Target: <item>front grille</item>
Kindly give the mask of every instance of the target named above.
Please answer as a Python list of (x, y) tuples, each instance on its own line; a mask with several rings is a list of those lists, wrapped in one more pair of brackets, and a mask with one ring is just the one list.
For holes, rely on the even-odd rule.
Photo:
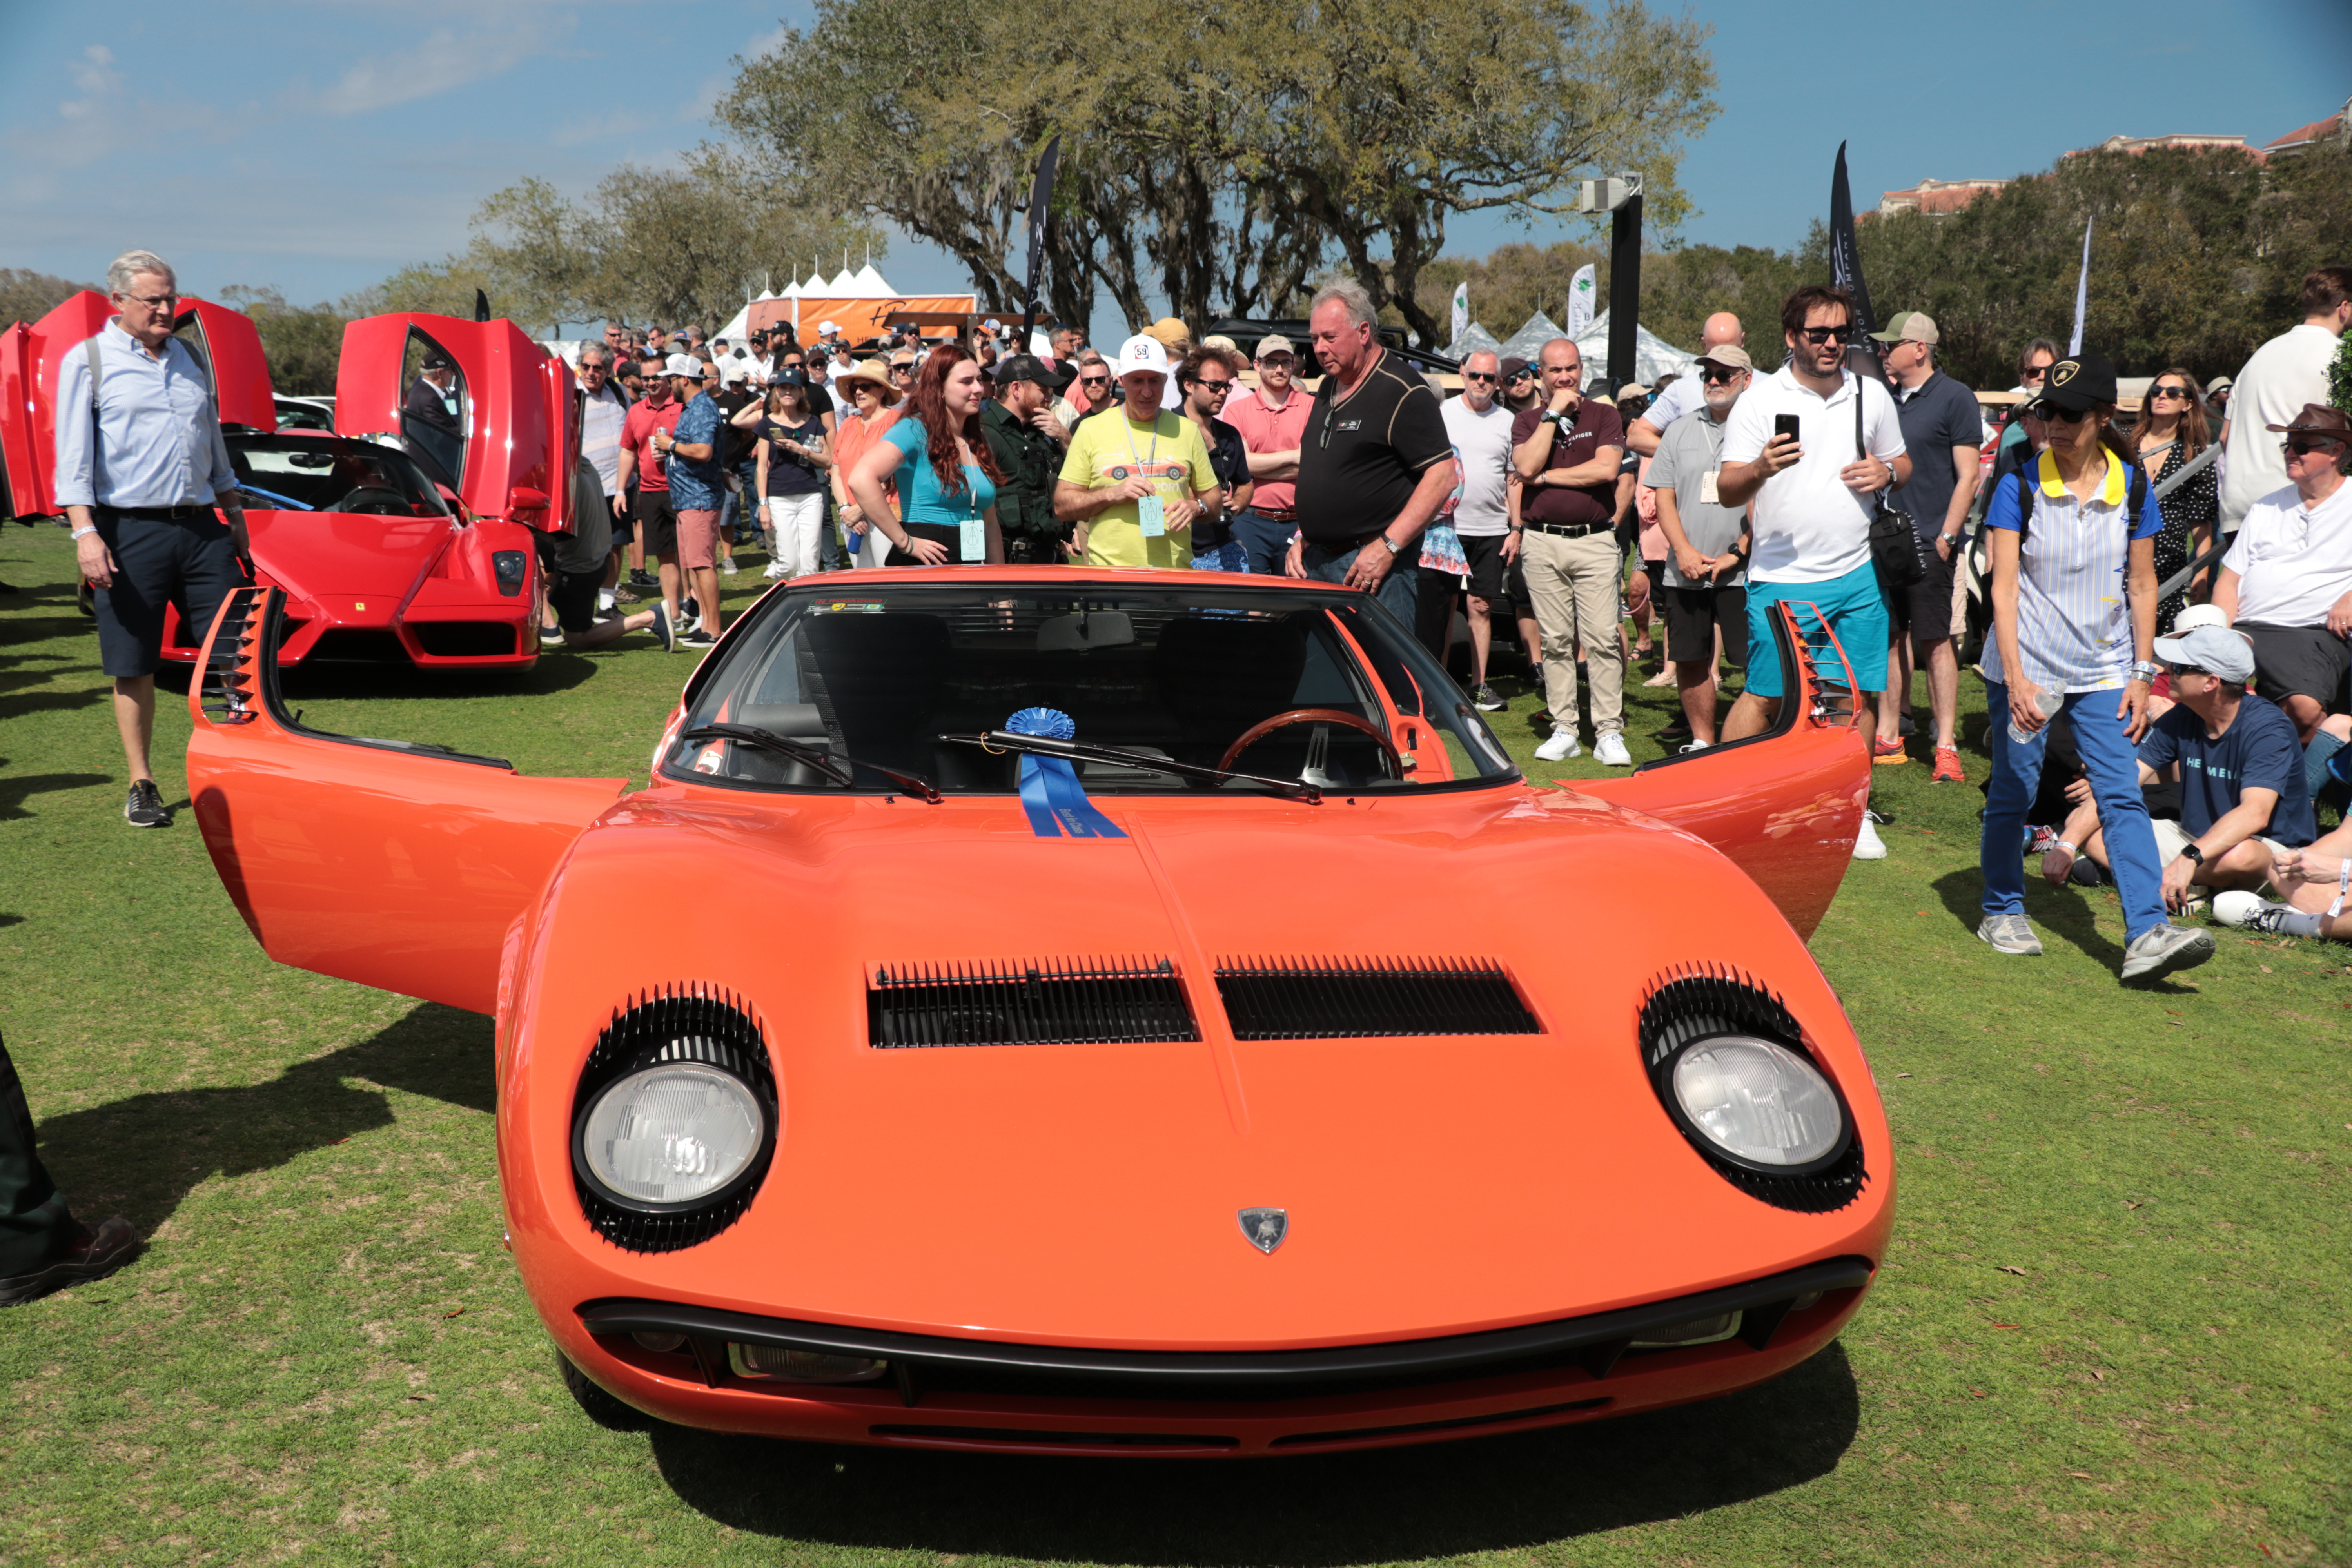
[(354, 627), (331, 627), (320, 634), (309, 658), (315, 663), (358, 662), (411, 662), (408, 652), (395, 633), (389, 630)]
[(1490, 961), (1451, 959), (1226, 959), (1219, 960), (1214, 978), (1235, 1037), (1244, 1040), (1470, 1035), (1532, 1035), (1543, 1032), (1503, 969)]
[(1477, 1415), (1392, 1426), (1286, 1435), (1275, 1438), (1269, 1446), (1275, 1448), (1307, 1447), (1500, 1426), (1519, 1422), (1597, 1411), (1613, 1404), (1612, 1397), (1598, 1397), (1484, 1415)]
[(478, 622), (410, 622), (410, 629), (425, 655), (441, 658), (502, 657), (517, 653), (517, 629), (512, 624)]
[(1181, 984), (1167, 958), (1028, 960), (877, 965), (867, 986), (869, 1045), (882, 1048), (1091, 1043), (1112, 1044), (1195, 1041), (1201, 1038)]

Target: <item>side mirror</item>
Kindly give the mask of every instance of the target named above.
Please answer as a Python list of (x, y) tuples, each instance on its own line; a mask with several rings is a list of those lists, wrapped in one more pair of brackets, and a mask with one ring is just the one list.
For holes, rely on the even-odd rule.
[(512, 513), (547, 510), (551, 503), (547, 494), (534, 488), (517, 486), (510, 489), (508, 499), (508, 510)]

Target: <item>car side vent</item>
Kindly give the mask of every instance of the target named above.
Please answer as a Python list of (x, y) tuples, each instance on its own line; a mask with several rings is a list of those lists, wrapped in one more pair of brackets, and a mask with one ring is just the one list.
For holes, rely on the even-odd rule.
[(1543, 1031), (1502, 967), (1490, 961), (1460, 959), (1224, 958), (1216, 964), (1215, 982), (1236, 1039), (1261, 1039), (1538, 1034)]
[(224, 604), (216, 639), (201, 675), (200, 704), (206, 718), (216, 726), (248, 723), (257, 716), (257, 679), (247, 667), (260, 631), (255, 614), (263, 597), (259, 589), (247, 588), (233, 589)]
[(870, 1046), (885, 1048), (1083, 1043), (1108, 1044), (1196, 1041), (1201, 1037), (1182, 985), (1171, 963), (1165, 958), (987, 961), (877, 965), (868, 979), (867, 1005)]
[(1651, 981), (1640, 1011), (1637, 1030), (1644, 1068), (1664, 1107), (1671, 1105), (1673, 1091), (1668, 1083), (1675, 1058), (1688, 1047), (1713, 1036), (1748, 1035), (1773, 1042), (1806, 1059), (1830, 1082), (1849, 1131), (1843, 1148), (1820, 1168), (1800, 1172), (1762, 1171), (1741, 1165), (1686, 1129), (1685, 1136), (1694, 1149), (1726, 1179), (1758, 1200), (1784, 1210), (1812, 1214), (1834, 1212), (1855, 1201), (1868, 1180), (1864, 1149), (1849, 1107), (1829, 1071), (1803, 1043), (1801, 1029), (1782, 1001), (1747, 973), (1727, 967), (1696, 966), (1677, 969)]

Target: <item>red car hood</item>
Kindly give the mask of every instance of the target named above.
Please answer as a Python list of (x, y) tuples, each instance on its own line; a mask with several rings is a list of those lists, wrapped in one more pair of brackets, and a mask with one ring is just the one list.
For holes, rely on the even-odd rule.
[(453, 537), (452, 520), (446, 517), (411, 518), (286, 510), (253, 510), (247, 513), (252, 548), (257, 563), (295, 599), (375, 595), (396, 603), (404, 601), (432, 569)]
[[(1195, 1348), (1349, 1342), (1463, 1331), (1654, 1300), (1882, 1245), (1891, 1213), (1885, 1126), (1852, 1030), (1801, 941), (1754, 884), (1693, 837), (1583, 797), (1511, 789), (1355, 804), (1111, 802), (1129, 840), (1039, 840), (1012, 799), (712, 805), (662, 788), (623, 803), (575, 847), (532, 943), (535, 970), (502, 1074), (509, 1202), (518, 1237), (590, 1253), (614, 1289), (766, 1314), (1047, 1342)], [(596, 1239), (580, 1218), (567, 1152), (578, 1065), (626, 991), (694, 979), (735, 990), (764, 1018), (780, 1070), (782, 1131), (774, 1164), (744, 1219), (685, 1257), (635, 1257)], [(1649, 1089), (1634, 1032), (1644, 988), (1703, 953), (1780, 992), (1853, 1106), (1872, 1175), (1864, 1198), (1836, 1215), (1774, 1210), (1738, 1193), (1686, 1146)], [(1190, 984), (1199, 1044), (879, 1049), (867, 1044), (866, 982), (873, 964), (1166, 955)], [(1222, 958), (1260, 955), (1497, 960), (1541, 1021), (1540, 1035), (1235, 1042), (1206, 976)], [(610, 915), (654, 885), (697, 889), (615, 951)], [(1286, 1208), (1290, 1236), (1271, 1257), (1245, 1243), (1236, 1215), (1250, 1205)], [(1676, 896), (1633, 917), (1635, 894), (1663, 887)]]

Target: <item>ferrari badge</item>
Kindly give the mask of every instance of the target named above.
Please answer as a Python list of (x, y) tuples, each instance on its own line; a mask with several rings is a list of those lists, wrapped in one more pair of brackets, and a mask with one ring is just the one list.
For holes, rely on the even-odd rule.
[(1286, 1237), (1287, 1226), (1286, 1212), (1281, 1208), (1255, 1207), (1239, 1210), (1239, 1223), (1247, 1240), (1264, 1253), (1270, 1254), (1279, 1247)]

